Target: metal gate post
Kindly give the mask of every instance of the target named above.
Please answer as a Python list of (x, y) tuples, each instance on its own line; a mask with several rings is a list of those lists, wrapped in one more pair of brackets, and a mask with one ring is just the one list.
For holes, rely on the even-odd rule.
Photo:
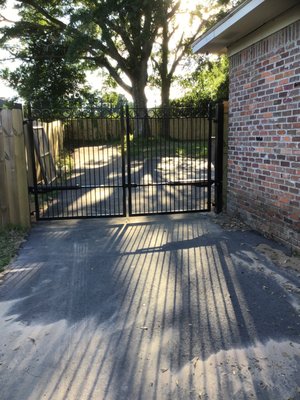
[(34, 135), (33, 122), (30, 103), (28, 106), (28, 117), (27, 121), (28, 135), (31, 159), (32, 176), (33, 180), (34, 190), (35, 208), (36, 214), (36, 219), (39, 220), (40, 218), (39, 206), (38, 191), (37, 173), (36, 170), (35, 154), (34, 145)]
[(127, 103), (126, 108), (126, 143), (127, 163), (127, 176), (128, 196), (128, 209), (129, 215), (132, 215), (132, 201), (131, 180), (131, 166), (130, 145), (130, 122), (129, 107)]
[(223, 160), (224, 138), (224, 107), (223, 103), (218, 103), (216, 109), (216, 114), (217, 130), (216, 135), (215, 158), (215, 212), (218, 213), (222, 212), (223, 206)]
[(122, 104), (120, 112), (121, 126), (121, 144), (122, 164), (122, 177), (123, 197), (123, 215), (126, 216), (127, 214), (127, 206), (126, 185), (126, 168), (125, 147), (125, 136), (127, 139), (127, 131), (125, 127), (125, 126), (124, 108)]
[(210, 103), (208, 107), (208, 121), (209, 125), (208, 128), (209, 128), (208, 135), (208, 144), (207, 165), (208, 163), (207, 178), (208, 183), (207, 192), (208, 196), (207, 197), (207, 210), (211, 212), (211, 183), (212, 185), (211, 178), (211, 174), (212, 154), (212, 124), (213, 120), (212, 109), (212, 104)]

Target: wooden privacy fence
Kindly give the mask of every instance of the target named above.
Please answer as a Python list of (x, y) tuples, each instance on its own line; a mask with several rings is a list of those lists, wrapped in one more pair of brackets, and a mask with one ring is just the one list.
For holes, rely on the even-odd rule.
[[(169, 119), (168, 126), (169, 124), (169, 135), (171, 139), (180, 140), (204, 140), (208, 139), (209, 126), (209, 122), (208, 118), (201, 118), (199, 117), (195, 118), (191, 117), (175, 118), (174, 117)], [(150, 118), (149, 121), (150, 127), (150, 131), (153, 136), (160, 137), (163, 132), (163, 120), (159, 121)], [(214, 130), (214, 124), (212, 129)], [(214, 137), (214, 131), (212, 133)]]
[(30, 224), (30, 214), (27, 176), (26, 159), (25, 145), (23, 123), (23, 114), (21, 109), (16, 109), (10, 110), (4, 109), (0, 111), (0, 226), (5, 226), (11, 224), (20, 225), (27, 228)]
[[(70, 136), (75, 140), (87, 142), (92, 142), (96, 140), (108, 141), (120, 138), (121, 137), (122, 127), (120, 118), (96, 118), (81, 118), (68, 120), (65, 124), (65, 128), (66, 136)], [(169, 118), (169, 132), (170, 138), (177, 140), (190, 140), (207, 139), (209, 122), (207, 118), (178, 118)], [(163, 130), (163, 120), (158, 118), (154, 118), (148, 117), (150, 132), (152, 136), (161, 137)]]
[[(37, 176), (37, 182), (45, 181), (45, 177), (49, 179), (49, 174), (51, 175), (50, 180), (55, 179), (55, 164), (60, 160), (64, 139), (64, 125), (62, 121), (43, 122), (39, 121), (33, 121), (34, 140), (33, 144), (35, 157), (35, 168)], [(31, 142), (29, 136), (29, 132), (26, 126), (25, 128), (25, 141), (27, 150), (28, 168), (28, 180), (29, 186), (33, 186), (32, 164), (32, 152), (29, 151)], [(50, 166), (52, 162), (53, 166)]]
[(72, 140), (92, 142), (96, 140), (108, 141), (116, 139), (121, 137), (122, 127), (120, 118), (100, 118), (96, 117), (94, 118), (79, 118), (67, 120), (65, 123), (65, 131), (66, 137), (72, 137)]

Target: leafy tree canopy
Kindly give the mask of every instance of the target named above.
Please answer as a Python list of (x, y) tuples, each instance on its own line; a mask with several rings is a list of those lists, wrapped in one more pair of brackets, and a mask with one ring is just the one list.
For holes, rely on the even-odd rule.
[(212, 61), (205, 57), (201, 59), (196, 70), (192, 73), (185, 76), (179, 83), (186, 91), (185, 95), (173, 101), (172, 104), (182, 104), (188, 106), (197, 106), (200, 104), (206, 104), (210, 101), (220, 101), (228, 98), (228, 67), (229, 69), (228, 59), (226, 56), (222, 56), (216, 61)]
[[(191, 14), (191, 20), (199, 18), (194, 30), (189, 36), (184, 33), (178, 36), (178, 40), (170, 45), (180, 25), (175, 18), (176, 13), (180, 11), (180, 0), (100, 0), (96, 2), (92, 0), (17, 0), (17, 6), (21, 15), (21, 20), (2, 29), (1, 45), (7, 46), (12, 55), (23, 62), (15, 72), (4, 71), (3, 75), (19, 92), (21, 96), (32, 101), (39, 101), (45, 104), (50, 98), (55, 107), (63, 107), (71, 98), (76, 102), (81, 97), (85, 99), (93, 97), (85, 81), (85, 73), (87, 69), (105, 68), (111, 79), (131, 95), (136, 106), (142, 109), (146, 107), (145, 87), (148, 81), (148, 69), (150, 56), (153, 55), (153, 64), (157, 73), (153, 80), (161, 86), (166, 99), (162, 103), (167, 103), (171, 84), (174, 80), (176, 69), (182, 60), (190, 51), (191, 43), (199, 33), (209, 26), (210, 21), (215, 21), (215, 17), (203, 22), (201, 8), (197, 6)], [(195, 92), (199, 93), (202, 87), (202, 97), (208, 96), (207, 82), (208, 76), (217, 78), (216, 68), (222, 68), (222, 64), (211, 65), (200, 63), (195, 74), (189, 74), (185, 86), (189, 80), (197, 82)], [(236, 3), (232, 0), (210, 0), (210, 7), (222, 10), (222, 6)], [(212, 81), (211, 93), (214, 97), (215, 85)], [(17, 44), (11, 45), (10, 39), (18, 39)], [(4, 5), (6, 0), (0, 0), (0, 4)], [(207, 83), (200, 84), (201, 79)], [(197, 73), (201, 74), (197, 80)], [(200, 68), (204, 68), (203, 74)]]
[(33, 34), (28, 39), (25, 47), (18, 53), (18, 58), (23, 62), (15, 71), (11, 72), (7, 68), (2, 71), (1, 77), (8, 82), (12, 87), (16, 88), (20, 96), (30, 102), (34, 107), (42, 108), (51, 106), (51, 108), (56, 109), (68, 107), (72, 102), (75, 107), (79, 98), (85, 99), (92, 94), (90, 89), (85, 83), (85, 72), (82, 64), (68, 62), (65, 58), (66, 46), (63, 41), (59, 32), (46, 33), (38, 31)]
[[(132, 96), (136, 105), (140, 107), (145, 107), (146, 101), (144, 90), (148, 79), (148, 62), (152, 49), (153, 43), (162, 20), (162, 0), (100, 0), (96, 2), (92, 0), (73, 1), (69, 0), (58, 1), (54, 0), (17, 0), (20, 13), (21, 20), (2, 30), (2, 44), (13, 38), (20, 38), (21, 48), (15, 49), (10, 49), (13, 54), (21, 59), (25, 52), (29, 53), (34, 42), (32, 38), (38, 37), (41, 45), (39, 56), (46, 59), (49, 45), (59, 43), (64, 53), (64, 72), (69, 73), (67, 64), (83, 62), (84, 68), (105, 68), (116, 82)], [(55, 53), (53, 48), (53, 59), (58, 61), (61, 56), (60, 52)], [(43, 35), (48, 36), (47, 43), (43, 42)], [(78, 68), (76, 72), (81, 73), (82, 69)], [(2, 0), (2, 4), (6, 3)]]
[(210, 26), (223, 16), (226, 11), (231, 9), (235, 4), (235, 0), (211, 0), (205, 5), (195, 1), (194, 5), (181, 1), (172, 0), (165, 5), (164, 13), (165, 17), (157, 38), (152, 56), (152, 61), (154, 69), (154, 73), (151, 77), (151, 83), (161, 89), (161, 104), (168, 106), (169, 102), (171, 84), (179, 78), (176, 74), (180, 67), (181, 74), (185, 64), (189, 65), (191, 71), (195, 65), (188, 61), (192, 57), (191, 50), (192, 44), (200, 34), (205, 32)]

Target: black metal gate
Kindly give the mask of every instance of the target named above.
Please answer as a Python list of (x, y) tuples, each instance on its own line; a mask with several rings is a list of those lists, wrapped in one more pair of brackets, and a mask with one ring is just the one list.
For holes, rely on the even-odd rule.
[[(92, 111), (73, 114), (65, 112), (56, 118), (45, 110), (33, 112), (28, 121), (28, 138), (31, 151), (29, 157), (32, 167), (30, 190), (34, 196), (36, 217), (40, 219), (49, 219), (107, 217), (117, 216), (209, 211), (214, 201), (212, 187), (215, 182), (214, 152), (213, 148), (215, 127), (212, 108), (203, 113), (199, 110), (184, 107), (158, 108), (143, 110), (132, 109), (127, 106), (116, 109), (103, 106)], [(220, 198), (220, 184), (216, 182), (217, 194), (215, 198)]]
[[(127, 157), (128, 169), (129, 215), (137, 215), (184, 212), (201, 211), (210, 211), (211, 204), (212, 165), (211, 161), (212, 153), (212, 118), (208, 115), (203, 114), (200, 110), (182, 107), (174, 107), (167, 109), (149, 109), (146, 114), (143, 110), (126, 110), (126, 120), (128, 151)], [(138, 133), (144, 131), (144, 136)]]

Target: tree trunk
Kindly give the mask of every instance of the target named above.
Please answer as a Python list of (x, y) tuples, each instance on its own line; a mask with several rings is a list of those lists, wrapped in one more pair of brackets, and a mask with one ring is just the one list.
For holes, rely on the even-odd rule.
[(162, 79), (161, 86), (161, 103), (163, 107), (169, 107), (170, 105), (170, 91), (171, 83), (170, 78), (169, 80), (167, 76), (165, 79)]
[(170, 116), (169, 112), (170, 100), (170, 94), (171, 80), (168, 73), (169, 51), (169, 41), (168, 22), (166, 17), (163, 25), (162, 38), (162, 56), (160, 73), (161, 75), (161, 104), (163, 109), (162, 130), (161, 134), (165, 137), (170, 138)]
[(145, 77), (132, 79), (132, 94), (134, 105), (134, 111), (135, 115), (134, 122), (134, 131), (133, 133), (135, 137), (140, 136), (145, 137), (151, 135), (150, 128), (149, 120), (148, 118), (147, 101), (145, 93), (145, 89), (147, 78), (147, 74), (145, 80)]
[(169, 78), (168, 70), (169, 56), (169, 37), (168, 26), (167, 15), (165, 21), (163, 25), (162, 35), (161, 62), (160, 70), (161, 80), (161, 103), (163, 107), (168, 107), (169, 103), (170, 89), (171, 81)]
[(170, 130), (170, 92), (171, 80), (167, 77), (164, 79), (162, 79), (161, 95), (162, 105), (163, 118), (162, 119), (162, 136), (169, 138), (171, 133)]

